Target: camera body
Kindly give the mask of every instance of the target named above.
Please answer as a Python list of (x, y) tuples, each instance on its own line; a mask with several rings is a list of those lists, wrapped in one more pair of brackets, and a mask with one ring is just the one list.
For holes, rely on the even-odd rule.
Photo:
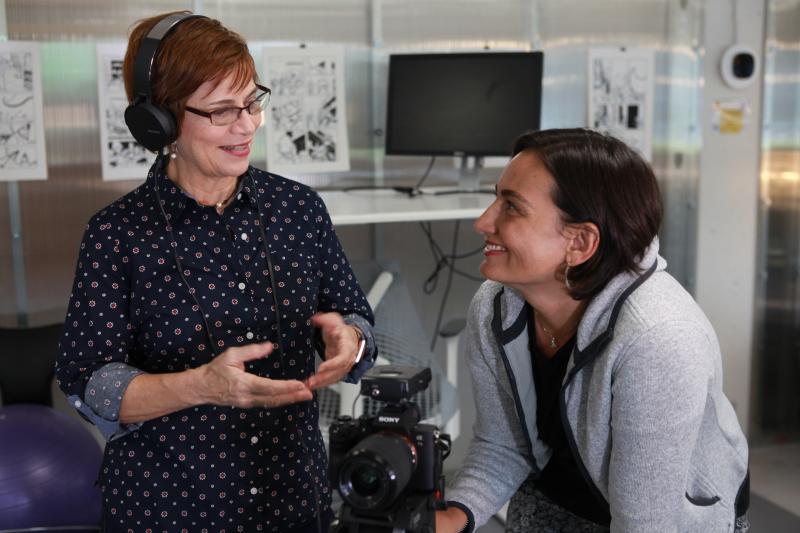
[(343, 502), (339, 517), (338, 531), (386, 531), (401, 530), (418, 533), (435, 531), (435, 510), (443, 507), (444, 489), (443, 462), (450, 450), (450, 436), (441, 433), (435, 425), (419, 423), (420, 415), (416, 405), (407, 400), (410, 396), (425, 388), (430, 380), (430, 369), (386, 365), (370, 369), (362, 379), (361, 392), (376, 398), (389, 400), (374, 417), (363, 416), (356, 420), (348, 416), (340, 416), (330, 427), (330, 476), (332, 484), (342, 496)]

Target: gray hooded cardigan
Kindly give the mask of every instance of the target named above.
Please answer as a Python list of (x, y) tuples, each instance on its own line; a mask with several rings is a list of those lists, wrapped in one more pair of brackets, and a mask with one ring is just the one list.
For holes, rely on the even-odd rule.
[[(590, 302), (578, 328), (577, 339), (561, 392), (562, 421), (576, 462), (598, 498), (609, 502), (612, 532), (708, 533), (733, 531), (737, 508), (747, 497), (748, 447), (732, 406), (723, 393), (720, 347), (712, 327), (692, 297), (665, 270), (666, 262), (658, 254), (657, 238), (645, 253), (639, 267), (655, 272), (637, 285), (637, 275), (624, 273), (617, 276)], [(524, 300), (517, 291), (489, 280), (480, 287), (470, 306), (467, 330), (467, 358), (472, 377), (477, 416), (468, 455), (447, 492), (447, 499), (469, 512), (471, 528), (483, 524), (515, 493), (527, 476), (543, 470), (552, 452), (537, 435), (536, 396), (532, 375)], [(616, 322), (608, 332), (617, 301)]]

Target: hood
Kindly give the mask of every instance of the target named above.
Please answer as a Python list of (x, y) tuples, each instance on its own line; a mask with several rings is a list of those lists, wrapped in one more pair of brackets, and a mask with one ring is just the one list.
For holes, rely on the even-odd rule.
[[(623, 272), (610, 280), (600, 293), (592, 298), (585, 312), (578, 329), (577, 342), (577, 348), (582, 351), (596, 337), (606, 329), (614, 304), (623, 291), (639, 277), (639, 273)], [(524, 312), (525, 300), (519, 291), (507, 286), (502, 286), (501, 302), (502, 330), (509, 336), (514, 337), (526, 324), (526, 317)], [(639, 269), (643, 272), (653, 265), (653, 261), (658, 261), (656, 272), (665, 270), (667, 265), (666, 260), (658, 255), (659, 249), (658, 237), (656, 237), (647, 248), (638, 262)]]
[(658, 255), (659, 243), (657, 236), (647, 248), (638, 263), (639, 273), (624, 272), (612, 278), (600, 292), (592, 298), (582, 318), (578, 329), (577, 346), (579, 350), (583, 350), (596, 337), (606, 329), (614, 305), (621, 294), (628, 287), (645, 271), (657, 261), (656, 273), (666, 269), (667, 263), (665, 259)]

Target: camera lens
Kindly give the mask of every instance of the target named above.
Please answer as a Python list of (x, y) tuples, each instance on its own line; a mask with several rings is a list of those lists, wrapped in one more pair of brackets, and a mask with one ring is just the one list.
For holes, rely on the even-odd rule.
[(375, 468), (375, 465), (369, 464), (361, 464), (352, 471), (352, 484), (354, 491), (363, 496), (370, 497), (375, 496), (379, 492), (381, 485), (381, 474), (379, 470)]
[(387, 507), (402, 493), (411, 478), (417, 463), (416, 448), (407, 437), (399, 433), (383, 432), (366, 437), (350, 450), (344, 458), (339, 472), (338, 487), (343, 499), (354, 508), (364, 510), (379, 509)]

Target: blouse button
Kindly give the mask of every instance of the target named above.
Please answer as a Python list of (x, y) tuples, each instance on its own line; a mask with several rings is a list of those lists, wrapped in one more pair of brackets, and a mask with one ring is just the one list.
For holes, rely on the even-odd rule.
[(248, 331), (245, 336), (246, 336), (247, 339), (252, 339), (254, 336), (253, 332), (250, 332)]
[(251, 440), (251, 444), (256, 444), (258, 441), (258, 437), (254, 436), (249, 440)]
[(250, 490), (250, 492), (252, 495), (256, 495), (258, 493), (258, 489), (256, 487), (252, 487)]
[(241, 282), (238, 284), (238, 288), (241, 290), (244, 290), (246, 287), (245, 283)]

